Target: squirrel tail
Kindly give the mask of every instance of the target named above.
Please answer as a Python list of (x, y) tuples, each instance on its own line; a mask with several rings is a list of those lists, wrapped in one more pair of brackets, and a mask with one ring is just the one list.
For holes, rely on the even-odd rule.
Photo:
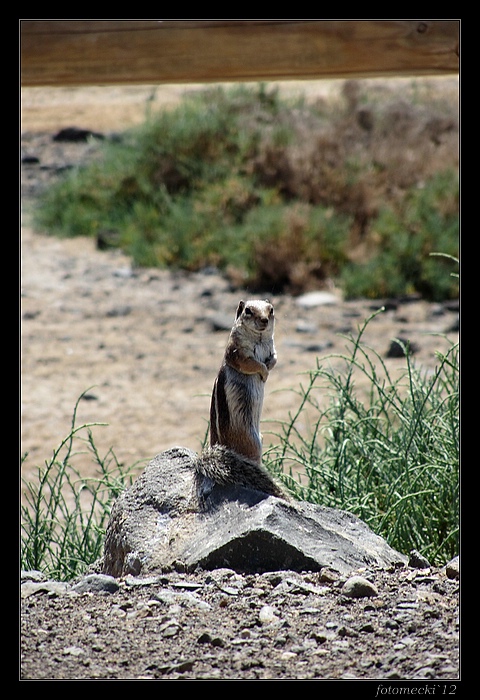
[(215, 484), (225, 485), (230, 484), (237, 484), (257, 490), (283, 499), (288, 500), (287, 494), (275, 481), (262, 465), (222, 445), (215, 445), (204, 450), (198, 457), (196, 464), (197, 474), (208, 479)]

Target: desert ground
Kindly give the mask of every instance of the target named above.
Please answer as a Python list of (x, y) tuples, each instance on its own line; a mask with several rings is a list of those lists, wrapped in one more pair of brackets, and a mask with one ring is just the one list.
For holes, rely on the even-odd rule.
[[(33, 230), (29, 211), (40, 188), (57, 177), (64, 167), (89, 158), (93, 144), (63, 144), (51, 141), (58, 129), (71, 126), (105, 132), (117, 131), (143, 119), (146, 107), (165, 108), (194, 86), (141, 87), (118, 88), (28, 89), (22, 91), (21, 358), (21, 453), (28, 453), (21, 475), (30, 479), (70, 430), (73, 408), (81, 393), (76, 424), (103, 423), (92, 430), (100, 453), (112, 449), (123, 464), (144, 463), (173, 444), (200, 450), (207, 428), (210, 394), (239, 299), (250, 296), (247, 290), (233, 289), (222, 275), (133, 268), (129, 259), (117, 251), (99, 251), (92, 239), (57, 239)], [(459, 684), (458, 580), (447, 576), (444, 568), (404, 569), (389, 572), (361, 571), (378, 588), (377, 597), (348, 600), (342, 593), (343, 581), (336, 575), (284, 572), (247, 576), (224, 570), (187, 575), (172, 573), (146, 581), (120, 581), (114, 593), (77, 593), (68, 587), (22, 587), (20, 679), (31, 680), (197, 680), (362, 679), (373, 683), (368, 694), (386, 694), (407, 681), (420, 684), (425, 694), (456, 694)], [(405, 359), (386, 357), (392, 337), (408, 338), (416, 347), (415, 362), (430, 372), (437, 363), (436, 351), (444, 352), (458, 338), (458, 304), (429, 304), (419, 299), (344, 301), (338, 289), (325, 289), (328, 303), (308, 305), (308, 300), (282, 295), (274, 297), (278, 362), (267, 383), (263, 419), (264, 443), (276, 440), (273, 434), (299, 404), (298, 388), (319, 360), (341, 369), (342, 361), (325, 357), (347, 351), (346, 333), (356, 334), (358, 326), (384, 303), (387, 308), (368, 325), (364, 340), (381, 355), (393, 376), (405, 370)], [(301, 85), (311, 94), (336, 94), (338, 81)], [(80, 455), (77, 462), (87, 474), (93, 469), (90, 457)]]

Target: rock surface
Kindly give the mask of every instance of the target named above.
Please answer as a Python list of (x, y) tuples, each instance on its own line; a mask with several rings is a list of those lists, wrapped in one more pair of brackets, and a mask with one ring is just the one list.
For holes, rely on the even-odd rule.
[(196, 454), (184, 448), (173, 448), (158, 455), (147, 467), (134, 484), (123, 492), (114, 505), (107, 529), (102, 567), (103, 573), (118, 576), (157, 573), (178, 568), (191, 572), (198, 567), (209, 570), (225, 567), (245, 574), (288, 569), (299, 571), (320, 571), (324, 566), (345, 575), (365, 565), (386, 568), (407, 563), (406, 557), (389, 547), (384, 539), (374, 534), (361, 520), (349, 513), (304, 502), (288, 502), (239, 485), (214, 486), (202, 509), (198, 508), (196, 495), (195, 462)]

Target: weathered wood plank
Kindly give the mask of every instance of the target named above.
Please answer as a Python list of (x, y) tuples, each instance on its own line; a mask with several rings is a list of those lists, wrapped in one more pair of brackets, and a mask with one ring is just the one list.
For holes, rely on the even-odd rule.
[(455, 73), (459, 67), (459, 21), (455, 20), (226, 20), (216, 21), (90, 20), (26, 20), (21, 22), (21, 80), (23, 86), (140, 83), (214, 82), (412, 75), (429, 75)]

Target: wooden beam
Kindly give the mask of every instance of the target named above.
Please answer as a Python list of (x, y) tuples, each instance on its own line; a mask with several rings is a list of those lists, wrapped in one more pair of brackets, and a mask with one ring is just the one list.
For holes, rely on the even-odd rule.
[(220, 20), (216, 21), (136, 20), (22, 20), (21, 25), (21, 81), (23, 86), (176, 83), (245, 81), (415, 75), (437, 75), (459, 72), (459, 20)]

